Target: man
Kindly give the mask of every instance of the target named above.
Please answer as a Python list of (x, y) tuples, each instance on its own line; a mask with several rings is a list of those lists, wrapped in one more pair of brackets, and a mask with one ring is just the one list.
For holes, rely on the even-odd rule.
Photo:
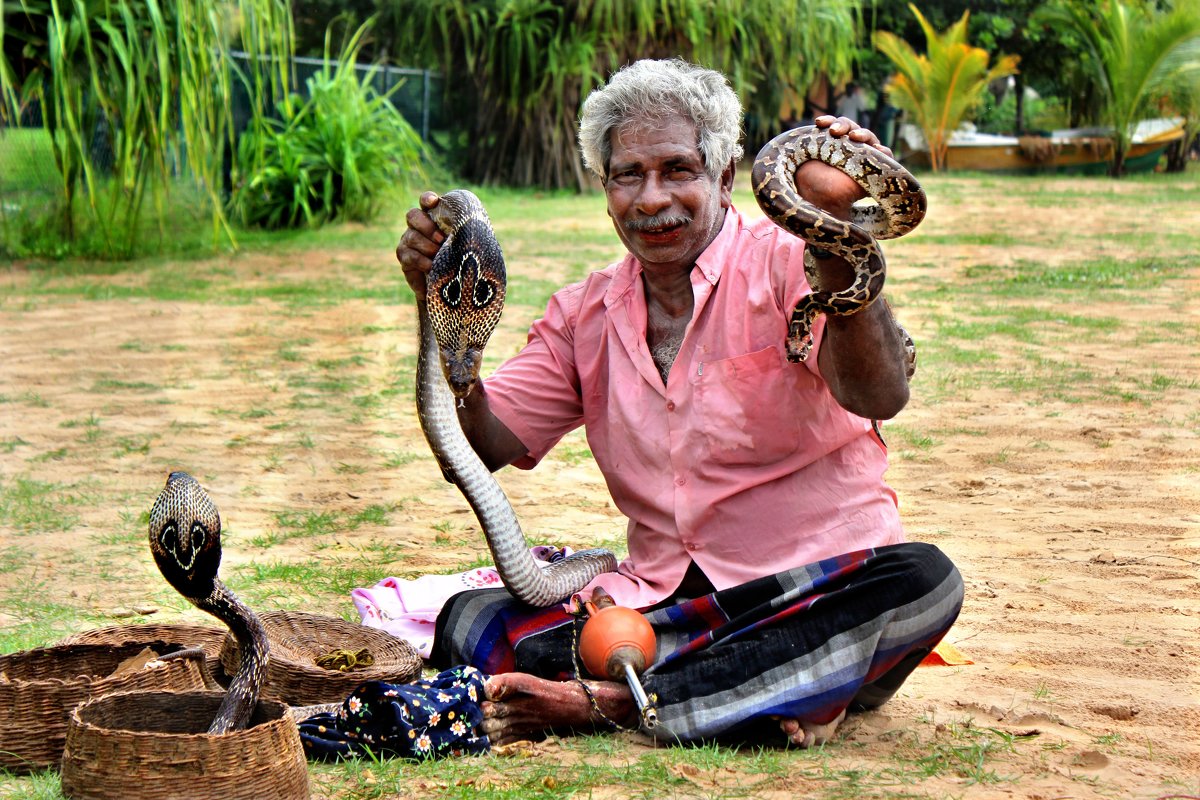
[[(646, 61), (622, 69), (584, 102), (579, 139), (585, 163), (603, 182), (610, 216), (629, 254), (622, 260), (555, 294), (524, 349), (483, 382), (459, 411), (465, 432), (488, 467), (533, 467), (566, 432), (582, 425), (617, 506), (629, 517), (628, 556), (616, 572), (599, 576), (581, 594), (643, 610), (658, 633), (658, 654), (643, 683), (657, 699), (661, 738), (687, 740), (780, 727), (789, 741), (804, 748), (828, 740), (850, 705), (875, 706), (887, 700), (954, 622), (962, 602), (962, 581), (953, 565), (931, 545), (904, 544), (895, 495), (882, 480), (887, 454), (871, 423), (897, 415), (909, 399), (903, 346), (887, 305), (879, 302), (853, 316), (824, 318), (815, 325), (814, 357), (802, 364), (787, 363), (783, 349), (789, 313), (809, 288), (803, 269), (804, 243), (766, 220), (752, 222), (732, 208), (731, 193), (740, 144), (741, 105), (723, 75), (676, 60)], [(490, 674), (482, 729), (499, 745), (551, 729), (632, 726), (638, 717), (624, 684), (582, 680), (573, 654), (579, 623), (562, 609), (526, 609), (498, 590), (452, 597), (438, 619), (435, 664), (469, 663)], [(424, 276), (442, 238), (425, 212), (438, 198), (424, 193), (396, 250), (413, 291), (424, 292)], [(807, 199), (844, 218), (863, 191), (843, 172), (809, 161), (796, 172), (797, 187)], [(833, 134), (881, 148), (875, 135), (845, 119), (822, 117), (816, 123)], [(823, 253), (816, 263), (826, 289), (850, 285), (849, 266)]]
[(868, 107), (866, 97), (862, 87), (851, 81), (846, 87), (844, 93), (837, 101), (836, 114), (840, 117), (844, 117), (861, 125), (867, 124), (867, 117)]

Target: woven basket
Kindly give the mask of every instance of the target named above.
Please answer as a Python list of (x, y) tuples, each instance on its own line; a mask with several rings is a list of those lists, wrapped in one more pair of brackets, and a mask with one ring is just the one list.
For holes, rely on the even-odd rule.
[[(297, 612), (266, 612), (260, 615), (272, 646), (263, 696), (297, 706), (342, 702), (361, 682), (373, 680), (401, 683), (408, 682), (419, 676), (422, 665), (421, 657), (408, 642), (383, 631), (333, 617)], [(374, 659), (373, 666), (341, 672), (316, 666), (315, 658), (340, 649), (358, 650), (367, 647)], [(234, 675), (240, 662), (240, 653), (232, 634), (227, 634), (221, 653), (221, 662), (226, 674)]]
[[(27, 772), (58, 766), (66, 736), (69, 714), (76, 705), (88, 699), (116, 691), (149, 689), (179, 691), (211, 688), (213, 682), (198, 654), (167, 661), (154, 668), (147, 668), (117, 676), (111, 675), (123, 661), (140, 653), (146, 645), (137, 643), (122, 645), (96, 644), (62, 645), (0, 655), (0, 707), (7, 716), (0, 728), (0, 766), (16, 772)], [(159, 642), (154, 650), (162, 654), (179, 648)]]
[(199, 647), (203, 649), (207, 658), (207, 665), (214, 678), (223, 679), (220, 661), (221, 646), (228, 631), (226, 627), (172, 623), (121, 625), (87, 630), (68, 637), (58, 644), (103, 644), (148, 643), (158, 641), (172, 643), (187, 647)]
[(108, 695), (80, 705), (72, 713), (61, 765), (63, 794), (75, 800), (215, 800), (307, 800), (309, 793), (307, 767), (297, 727), (282, 703), (260, 700), (247, 729), (215, 736), (203, 732), (215, 714), (225, 693), (217, 692), (129, 692)]

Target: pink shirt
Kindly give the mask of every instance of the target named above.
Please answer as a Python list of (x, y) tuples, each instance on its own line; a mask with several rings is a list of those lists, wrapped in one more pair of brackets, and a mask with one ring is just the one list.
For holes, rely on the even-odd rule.
[(603, 586), (619, 604), (641, 609), (671, 595), (693, 559), (718, 590), (841, 553), (903, 541), (895, 493), (883, 482), (887, 454), (868, 421), (842, 409), (829, 392), (816, 364), (824, 318), (817, 322), (814, 355), (804, 364), (787, 363), (784, 348), (788, 316), (799, 298), (809, 292), (802, 265), (803, 243), (766, 219), (752, 222), (731, 208), (720, 233), (691, 271), (695, 310), (664, 388), (645, 340), (647, 312), (640, 265), (631, 255), (552, 296), (544, 317), (533, 324), (526, 347), (485, 381), (492, 410), (530, 451), (516, 466), (530, 469), (567, 433), (581, 424), (617, 507), (628, 517), (628, 559), (587, 587)]

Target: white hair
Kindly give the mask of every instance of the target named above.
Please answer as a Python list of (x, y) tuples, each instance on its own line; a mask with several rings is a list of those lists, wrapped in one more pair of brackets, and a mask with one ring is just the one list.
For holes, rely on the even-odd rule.
[(653, 125), (677, 114), (694, 122), (697, 136), (696, 145), (704, 160), (706, 173), (717, 179), (731, 161), (738, 159), (744, 154), (740, 143), (742, 115), (741, 103), (724, 74), (677, 59), (665, 60), (640, 60), (624, 67), (612, 75), (607, 85), (592, 92), (583, 103), (579, 134), (579, 143), (585, 166), (602, 180), (606, 179), (612, 151), (611, 131), (631, 121)]

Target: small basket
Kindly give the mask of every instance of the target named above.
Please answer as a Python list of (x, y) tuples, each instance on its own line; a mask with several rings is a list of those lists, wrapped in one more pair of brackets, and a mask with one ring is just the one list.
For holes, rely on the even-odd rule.
[[(420, 675), (423, 660), (411, 644), (384, 631), (334, 617), (297, 612), (281, 611), (259, 614), (270, 640), (271, 651), (262, 696), (297, 706), (342, 702), (360, 683), (373, 680), (400, 683), (412, 681)], [(357, 650), (367, 648), (375, 660), (372, 666), (341, 672), (316, 666), (315, 658), (340, 649)], [(233, 676), (240, 662), (240, 653), (233, 635), (227, 634), (221, 653), (221, 662), (225, 672)]]
[(158, 641), (176, 644), (189, 648), (200, 647), (205, 651), (209, 672), (217, 679), (222, 678), (220, 659), (220, 651), (228, 628), (224, 627), (175, 623), (119, 625), (83, 631), (63, 639), (59, 644), (104, 644), (149, 643)]
[(112, 694), (80, 704), (72, 713), (61, 765), (62, 793), (75, 800), (307, 800), (309, 793), (307, 766), (297, 727), (282, 703), (260, 699), (247, 729), (219, 735), (204, 733), (224, 697), (224, 691), (205, 692), (132, 692)]
[[(198, 653), (162, 662), (157, 666), (117, 675), (112, 675), (124, 661), (141, 653), (147, 645), (136, 643), (123, 645), (93, 644), (61, 645), (0, 655), (0, 706), (8, 715), (0, 729), (0, 766), (15, 772), (28, 772), (58, 766), (66, 737), (69, 714), (80, 702), (116, 691), (150, 689), (178, 691), (212, 688), (212, 681)], [(180, 649), (176, 646), (160, 642), (150, 648), (162, 655)]]

